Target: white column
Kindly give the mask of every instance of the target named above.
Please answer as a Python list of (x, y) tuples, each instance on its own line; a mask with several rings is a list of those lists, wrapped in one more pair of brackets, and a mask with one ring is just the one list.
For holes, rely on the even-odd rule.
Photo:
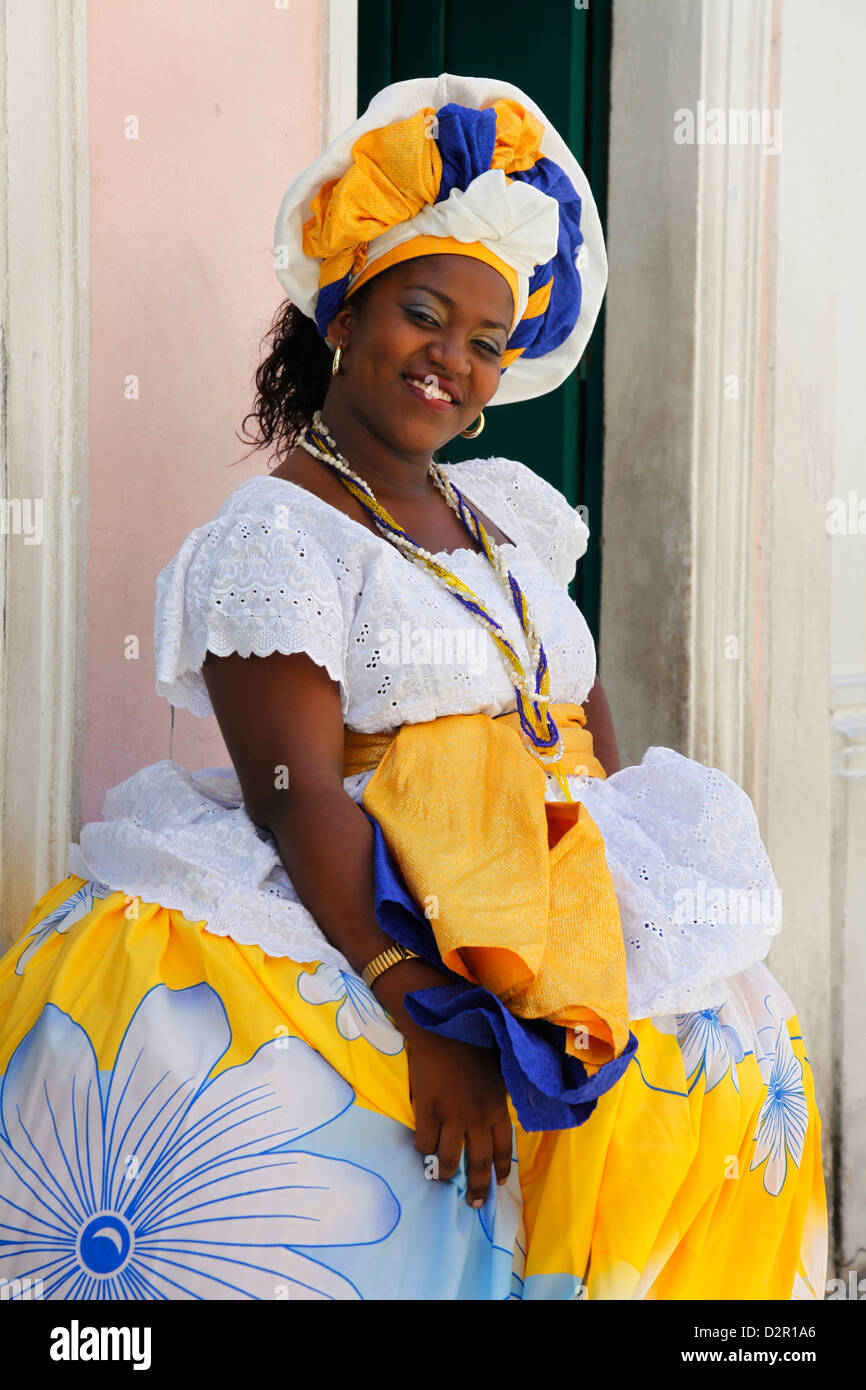
[(320, 145), (323, 150), (357, 118), (357, 0), (320, 0), (320, 77), (322, 97), (320, 108)]
[[(866, 9), (855, 0), (830, 6), (830, 26), (818, 49), (822, 148), (815, 162), (817, 202), (814, 220), (821, 222), (823, 243), (817, 253), (825, 257), (832, 286), (832, 314), (825, 332), (803, 351), (803, 376), (820, 363), (818, 382), (829, 418), (825, 429), (834, 436), (832, 496), (827, 514), (845, 518), (843, 529), (834, 528), (829, 540), (832, 587), (832, 678), (829, 695), (833, 738), (833, 821), (832, 938), (833, 984), (831, 1042), (838, 1109), (834, 1135), (838, 1201), (837, 1263), (840, 1273), (856, 1267), (866, 1274), (866, 1050), (860, 1042), (866, 992), (866, 396), (866, 267), (863, 256), (863, 228), (866, 224), (866, 149), (862, 129), (863, 64), (866, 59)], [(804, 44), (810, 25), (810, 8), (798, 2), (791, 17), (793, 44)], [(800, 62), (800, 81), (804, 94), (812, 65)], [(827, 696), (820, 690), (812, 693), (821, 714)], [(844, 36), (840, 33), (840, 13), (847, 21)]]
[[(828, 534), (828, 503), (854, 495), (866, 513), (863, 419), (866, 301), (862, 232), (866, 219), (866, 173), (859, 106), (866, 39), (866, 12), (856, 0), (828, 0), (819, 12), (806, 0), (619, 0), (614, 9), (606, 342), (606, 432), (600, 668), (626, 762), (639, 762), (649, 744), (664, 744), (724, 770), (751, 794), (782, 892), (784, 927), (768, 961), (797, 1004), (821, 1106), (837, 1265), (852, 1268), (866, 1249), (866, 1055), (857, 1040), (866, 974), (866, 626), (866, 534)], [(764, 122), (758, 144), (732, 143), (730, 118), (753, 109)], [(688, 108), (696, 118), (695, 144), (676, 143), (677, 113)], [(725, 142), (709, 140), (711, 108), (725, 113)]]
[(675, 0), (614, 0), (608, 210), (609, 281), (606, 294), (605, 407), (602, 603), (598, 665), (616, 725), (622, 764), (638, 763), (649, 743), (685, 750), (689, 733), (692, 576), (694, 382), (697, 327), (695, 313), (698, 243), (697, 215), (699, 163), (695, 149), (674, 143), (674, 111), (695, 101), (700, 87), (702, 5)]
[(86, 6), (83, 0), (8, 0), (0, 22), (0, 99), (5, 137), (0, 148), (0, 179), (4, 192), (0, 215), (0, 302), (3, 394), (0, 400), (0, 548), (0, 811), (0, 919), (4, 941), (17, 937), (37, 898), (66, 873), (67, 844), (78, 832), (85, 690), (88, 475), (89, 233), (86, 56)]

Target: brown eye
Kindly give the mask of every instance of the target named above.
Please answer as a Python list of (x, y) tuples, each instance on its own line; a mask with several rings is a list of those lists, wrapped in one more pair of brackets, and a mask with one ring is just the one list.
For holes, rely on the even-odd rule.
[(432, 326), (439, 326), (437, 320), (430, 315), (426, 314), (423, 310), (412, 308), (407, 308), (406, 311), (409, 315), (426, 323)]

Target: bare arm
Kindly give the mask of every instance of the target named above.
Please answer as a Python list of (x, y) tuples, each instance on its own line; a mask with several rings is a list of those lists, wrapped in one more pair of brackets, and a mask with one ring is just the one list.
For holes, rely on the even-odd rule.
[(605, 693), (597, 676), (591, 691), (582, 704), (586, 715), (586, 726), (593, 736), (593, 750), (608, 776), (620, 769), (620, 761), (613, 721)]
[[(375, 956), (394, 942), (379, 926), (374, 913), (373, 828), (365, 814), (343, 788), (343, 720), (338, 688), (326, 671), (305, 654), (219, 658), (207, 652), (202, 673), (241, 786), (245, 807), (253, 822), (270, 831), (299, 898), (328, 938), (358, 973)], [(446, 981), (444, 974), (425, 962), (411, 961), (394, 966), (375, 982), (376, 992), (404, 1032), (412, 1025), (402, 1008), (402, 993)]]
[[(202, 673), (242, 790), (245, 807), (254, 823), (269, 830), (298, 895), (324, 933), (358, 972), (393, 941), (377, 924), (374, 906), (374, 830), (367, 816), (343, 788), (344, 731), (339, 686), (306, 653), (219, 657), (207, 652)], [(478, 1207), (486, 1199), (492, 1166), (502, 1183), (511, 1169), (512, 1129), (504, 1083), (495, 1052), (434, 1034), (412, 1023), (403, 1003), (405, 993), (446, 983), (449, 975), (424, 961), (413, 959), (393, 965), (375, 981), (372, 988), (406, 1038), (411, 1098), (415, 1114), (415, 1149), (438, 1157), (438, 1177), (448, 1179), (456, 1172), (465, 1139), (467, 1151), (467, 1202)]]

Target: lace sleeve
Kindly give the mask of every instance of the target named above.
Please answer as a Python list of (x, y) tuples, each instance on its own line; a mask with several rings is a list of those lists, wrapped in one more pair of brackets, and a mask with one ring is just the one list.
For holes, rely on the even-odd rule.
[(344, 608), (344, 593), (325, 547), (298, 522), (293, 522), (289, 508), (252, 495), (233, 497), (213, 522), (190, 533), (177, 555), (158, 576), (155, 615), (156, 693), (202, 717), (213, 712), (201, 672), (206, 650), (221, 656), (236, 652), (243, 656), (305, 652), (339, 684), (344, 715), (348, 708), (345, 659), (348, 624)]
[(587, 547), (589, 528), (581, 516), (560, 491), (522, 462), (500, 456), (453, 465), (458, 483), (462, 475), (473, 484), (480, 504), (487, 501), (494, 519), (502, 503), (514, 517), (520, 536), (526, 540), (557, 581), (566, 589), (574, 576), (577, 564)]
[(557, 488), (520, 461), (504, 460), (514, 471), (505, 491), (518, 516), (524, 534), (560, 584), (567, 588), (574, 577), (578, 560), (586, 553), (590, 529), (580, 514)]

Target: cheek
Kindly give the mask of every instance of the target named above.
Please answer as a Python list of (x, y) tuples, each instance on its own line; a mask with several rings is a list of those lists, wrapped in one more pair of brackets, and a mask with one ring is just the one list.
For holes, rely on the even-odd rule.
[(485, 400), (489, 400), (498, 388), (501, 378), (501, 357), (495, 356), (490, 361), (481, 363), (475, 375), (476, 387), (479, 396), (483, 396)]
[(365, 323), (360, 345), (365, 356), (376, 372), (392, 373), (401, 371), (406, 361), (417, 355), (424, 345), (424, 334), (402, 315), (384, 313), (368, 317)]
[(479, 409), (486, 405), (498, 388), (501, 378), (501, 358), (497, 356), (488, 359), (487, 354), (474, 356), (472, 378), (472, 401)]

